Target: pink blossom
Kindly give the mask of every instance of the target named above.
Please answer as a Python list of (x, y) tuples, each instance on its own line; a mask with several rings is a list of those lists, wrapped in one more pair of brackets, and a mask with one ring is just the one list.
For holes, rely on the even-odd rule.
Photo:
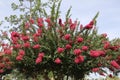
[(58, 47), (57, 52), (60, 53), (64, 52), (64, 48)]
[(51, 20), (52, 19), (48, 18), (44, 20), (48, 23), (48, 26), (51, 26)]
[(75, 58), (74, 61), (77, 65), (79, 62), (79, 58)]
[(99, 68), (94, 68), (93, 67), (92, 72), (98, 72), (99, 70)]
[(30, 18), (29, 22), (32, 24), (34, 24), (34, 19)]
[(82, 50), (85, 51), (89, 50), (88, 49), (88, 46), (82, 46)]
[(118, 69), (120, 69), (120, 65), (114, 60), (109, 63), (115, 68)]
[(0, 69), (0, 73), (3, 73), (5, 71), (2, 69)]
[(17, 62), (18, 61), (19, 61), (23, 60), (23, 56), (19, 55), (16, 57)]
[(36, 64), (41, 63), (42, 62), (42, 58), (38, 57), (36, 60)]
[(28, 41), (29, 40), (29, 36), (22, 35), (24, 36), (21, 37), (23, 41)]
[(100, 56), (101, 55), (98, 51), (92, 50), (90, 52), (90, 56), (95, 58)]
[(104, 49), (108, 49), (110, 47), (110, 43), (109, 42), (105, 42), (104, 45)]
[(4, 50), (5, 55), (6, 54), (11, 55), (12, 53), (12, 49), (6, 48)]
[(21, 44), (16, 43), (14, 46), (14, 48), (18, 48), (17, 49), (21, 48)]
[(66, 47), (67, 50), (71, 49), (73, 47), (69, 44), (67, 44)]
[(43, 18), (38, 18), (37, 22), (39, 27), (43, 27)]
[(13, 31), (12, 33), (11, 31), (11, 37), (19, 37), (21, 35), (17, 32)]
[(70, 25), (70, 30), (74, 31), (76, 27), (76, 24), (74, 23)]
[(29, 48), (30, 46), (30, 42), (26, 42), (22, 45), (26, 48)]
[(32, 47), (35, 49), (39, 49), (41, 47), (39, 46), (41, 45), (37, 44)]
[(23, 50), (19, 50), (18, 56), (19, 55), (24, 56), (25, 55), (25, 51)]
[(92, 29), (94, 24), (94, 21), (90, 21), (90, 23), (85, 26), (85, 29)]
[(79, 43), (83, 42), (83, 38), (82, 37), (78, 37), (77, 40), (78, 44)]
[(56, 58), (54, 62), (57, 64), (60, 64), (61, 62), (62, 61), (58, 58)]
[(77, 56), (74, 60), (74, 61), (76, 64), (81, 63), (84, 61), (84, 56), (80, 55), (81, 56)]
[(75, 55), (79, 55), (83, 52), (79, 49), (74, 49), (74, 51), (73, 51)]
[(38, 54), (38, 58), (39, 57), (43, 58), (44, 57), (44, 53), (42, 52)]
[(66, 34), (64, 37), (65, 40), (69, 40), (71, 36), (70, 34)]

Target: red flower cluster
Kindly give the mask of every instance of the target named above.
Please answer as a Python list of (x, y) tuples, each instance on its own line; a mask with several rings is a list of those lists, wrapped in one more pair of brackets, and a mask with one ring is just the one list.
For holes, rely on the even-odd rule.
[(84, 61), (84, 56), (80, 55), (78, 56), (74, 59), (74, 61), (76, 64), (81, 63)]
[(61, 62), (62, 61), (58, 58), (56, 58), (54, 62), (57, 64), (60, 64)]
[(58, 47), (57, 52), (60, 53), (64, 52), (64, 48)]
[(100, 56), (105, 55), (105, 52), (101, 50), (91, 50), (90, 52), (90, 56), (96, 58)]
[(120, 69), (120, 65), (115, 61), (113, 59), (113, 62), (112, 60), (110, 64), (115, 68), (118, 69)]
[(19, 50), (18, 57), (17, 55), (16, 60), (20, 61), (23, 60), (24, 54), (25, 56), (25, 51), (23, 50)]
[(6, 55), (2, 52), (0, 52), (0, 74), (4, 73), (7, 69), (11, 69), (12, 63), (9, 58), (10, 57), (5, 56), (7, 57), (3, 57)]
[(92, 29), (94, 24), (94, 21), (92, 21), (84, 27), (86, 28), (84, 29)]
[(39, 52), (37, 59), (36, 60), (36, 64), (38, 64), (38, 63), (42, 62), (43, 56), (44, 58), (44, 53), (42, 51), (40, 54)]

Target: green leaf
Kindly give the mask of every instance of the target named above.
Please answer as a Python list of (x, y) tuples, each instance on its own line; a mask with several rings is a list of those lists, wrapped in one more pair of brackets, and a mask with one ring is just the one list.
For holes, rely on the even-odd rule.
[(96, 20), (97, 16), (98, 18), (99, 12), (97, 12), (97, 13), (93, 19), (94, 20)]

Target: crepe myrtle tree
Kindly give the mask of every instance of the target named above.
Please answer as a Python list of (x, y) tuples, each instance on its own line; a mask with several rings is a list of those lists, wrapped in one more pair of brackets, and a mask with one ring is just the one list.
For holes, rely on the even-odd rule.
[[(49, 75), (53, 75), (51, 76), (56, 80), (60, 80), (72, 78), (74, 80), (81, 80), (84, 78), (85, 74), (89, 74), (91, 72), (99, 73), (99, 74), (104, 76), (105, 72), (102, 68), (106, 67), (113, 71), (116, 69), (120, 69), (119, 63), (119, 59), (120, 49), (119, 51), (120, 46), (118, 45), (114, 45), (109, 39), (105, 33), (103, 34), (98, 34), (96, 26), (96, 19), (99, 13), (98, 12), (92, 20), (85, 25), (80, 24), (80, 22), (76, 20), (74, 22), (70, 17), (70, 13), (71, 7), (66, 13), (64, 22), (60, 15), (60, 7), (61, 1), (62, 0), (58, 1), (53, 0), (51, 4), (46, 4), (47, 8), (51, 10), (48, 14), (45, 7), (39, 7), (42, 6), (41, 0), (27, 0), (30, 4), (29, 8), (26, 7), (28, 11), (25, 15), (24, 13), (22, 18), (15, 18), (19, 21), (16, 21), (14, 18), (13, 21), (9, 20), (7, 21), (12, 23), (15, 21), (17, 25), (16, 29), (12, 28), (9, 32), (3, 33), (7, 35), (2, 35), (2, 40), (8, 40), (8, 44), (3, 41), (2, 41), (1, 45), (2, 49), (2, 51), (7, 57), (9, 54), (9, 57), (13, 64), (12, 63), (12, 68), (18, 70), (18, 71), (26, 76), (26, 78), (31, 77), (36, 80), (38, 75), (41, 75), (44, 79), (49, 80)], [(21, 4), (20, 6), (14, 4), (14, 8), (16, 9), (20, 9)], [(6, 48), (3, 47), (3, 44), (9, 46)], [(24, 0), (20, 0), (21, 3), (25, 2)], [(8, 19), (10, 18), (5, 18)]]

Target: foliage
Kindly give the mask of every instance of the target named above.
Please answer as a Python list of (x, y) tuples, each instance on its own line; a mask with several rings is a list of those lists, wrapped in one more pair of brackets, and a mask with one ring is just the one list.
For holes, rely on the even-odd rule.
[[(113, 71), (120, 68), (119, 64), (120, 60), (119, 56), (117, 55), (120, 55), (120, 47), (117, 43), (116, 45), (111, 41), (109, 41), (109, 39), (106, 34), (98, 34), (96, 26), (96, 19), (99, 13), (97, 13), (95, 17), (86, 25), (84, 26), (78, 21), (72, 21), (70, 13), (71, 8), (69, 9), (68, 10), (65, 17), (65, 21), (63, 23), (63, 19), (60, 18), (60, 10), (61, 1), (57, 2), (53, 0), (52, 5), (43, 4), (42, 5), (41, 0), (28, 0), (26, 1), (30, 3), (30, 7), (26, 13), (22, 15), (22, 18), (17, 18), (16, 15), (11, 17), (15, 17), (13, 19), (9, 18), (6, 18), (7, 21), (13, 24), (17, 24), (18, 28), (12, 28), (10, 32), (5, 32), (1, 37), (1, 51), (5, 56), (9, 56), (9, 57), (12, 62), (13, 63), (12, 68), (17, 70), (24, 75), (27, 80), (30, 77), (34, 78), (32, 79), (37, 79), (37, 76), (40, 75), (47, 80), (49, 80), (49, 76), (52, 75), (55, 80), (61, 80), (66, 77), (66, 80), (68, 80), (69, 77), (75, 80), (83, 79), (85, 75), (85, 74), (89, 74), (91, 72), (99, 73), (99, 74), (104, 76), (105, 72), (102, 68), (106, 67)], [(21, 5), (12, 4), (13, 10), (20, 9), (23, 5), (24, 0), (20, 0)], [(50, 8), (50, 14), (46, 12), (44, 5)], [(3, 40), (7, 40), (8, 43), (4, 43), (6, 42)], [(22, 9), (23, 13), (25, 8)]]

